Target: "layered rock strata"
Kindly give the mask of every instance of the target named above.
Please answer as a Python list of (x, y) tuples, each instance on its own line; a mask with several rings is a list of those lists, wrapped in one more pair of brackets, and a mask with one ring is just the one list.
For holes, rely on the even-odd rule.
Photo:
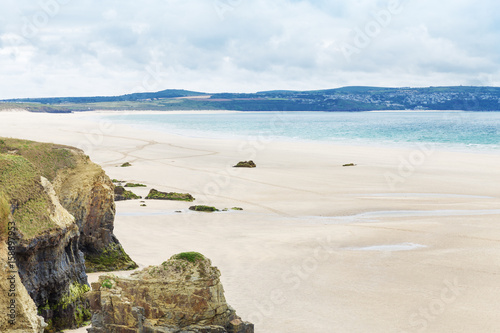
[(93, 314), (92, 321), (92, 328), (88, 329), (89, 333), (116, 333), (120, 332), (141, 333), (179, 332), (206, 333), (254, 333), (253, 324), (241, 320), (227, 303), (224, 296), (224, 292), (220, 279), (220, 273), (218, 269), (212, 266), (210, 260), (197, 253), (185, 253), (174, 256), (169, 260), (158, 266), (151, 266), (139, 272), (134, 273), (129, 277), (118, 277), (111, 275), (104, 275), (100, 277), (98, 282), (92, 284), (93, 291), (88, 294)]
[(37, 308), (20, 279), (15, 262), (11, 260), (9, 262), (6, 242), (0, 242), (0, 307), (2, 310), (2, 314), (0, 317), (0, 332), (21, 333), (42, 333), (46, 325), (43, 318), (37, 315)]

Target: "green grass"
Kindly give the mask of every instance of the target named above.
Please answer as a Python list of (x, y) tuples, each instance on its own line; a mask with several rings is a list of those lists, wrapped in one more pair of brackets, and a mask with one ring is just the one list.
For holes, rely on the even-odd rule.
[(18, 207), (14, 210), (13, 217), (19, 230), (23, 234), (25, 238), (29, 239), (44, 231), (57, 227), (50, 217), (50, 214), (53, 209), (53, 205), (40, 182), (40, 171), (29, 161), (25, 157), (7, 154), (0, 154), (0, 185), (5, 194), (11, 199), (11, 203)]
[(42, 143), (24, 140), (5, 138), (0, 138), (0, 153), (15, 156), (21, 156), (25, 158), (33, 164), (37, 170), (40, 170), (41, 175), (52, 181), (56, 176), (58, 171), (62, 169), (75, 168), (77, 163), (76, 157), (69, 148), (71, 147), (56, 145), (48, 143)]
[(110, 289), (114, 286), (113, 285), (110, 279), (105, 279), (102, 284), (101, 286), (105, 288)]
[(120, 166), (123, 167), (130, 167), (133, 165), (131, 163), (127, 162), (124, 163)]
[(9, 203), (6, 195), (2, 193), (0, 193), (0, 241), (7, 238), (8, 231), (7, 228), (10, 212), (10, 205)]
[(201, 253), (195, 252), (182, 252), (184, 253), (180, 253), (173, 256), (172, 257), (171, 259), (184, 260), (189, 262), (194, 263), (200, 260), (204, 260), (205, 258)]

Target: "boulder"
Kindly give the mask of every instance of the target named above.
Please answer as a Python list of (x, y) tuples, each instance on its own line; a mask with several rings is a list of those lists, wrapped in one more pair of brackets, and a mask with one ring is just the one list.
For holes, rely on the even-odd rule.
[(249, 161), (242, 161), (240, 162), (236, 165), (233, 167), (238, 167), (255, 168), (256, 166), (256, 164), (251, 160)]
[(155, 189), (151, 189), (146, 199), (168, 200), (181, 201), (193, 202), (195, 199), (191, 194), (187, 193), (166, 192), (162, 192)]

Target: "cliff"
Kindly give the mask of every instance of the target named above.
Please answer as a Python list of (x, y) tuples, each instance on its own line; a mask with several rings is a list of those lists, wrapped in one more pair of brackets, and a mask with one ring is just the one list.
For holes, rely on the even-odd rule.
[(29, 295), (20, 278), (14, 256), (15, 244), (11, 239), (15, 234), (12, 218), (10, 214), (10, 206), (4, 195), (0, 193), (0, 225), (1, 227), (0, 238), (0, 307), (4, 313), (0, 318), (0, 332), (25, 333), (42, 333), (46, 325), (42, 317), (37, 315), (37, 309), (35, 304)]
[(220, 271), (211, 265), (211, 261), (199, 253), (191, 252), (176, 255), (159, 266), (151, 266), (139, 272), (135, 272), (128, 278), (104, 275), (99, 278), (99, 282), (92, 285), (93, 291), (89, 293), (89, 298), (93, 315), (91, 328), (88, 333), (109, 333), (128, 332), (132, 333), (147, 332), (154, 333), (158, 332), (225, 333), (254, 333), (253, 324), (241, 320), (227, 303), (224, 296), (224, 292), (220, 279)]
[(90, 318), (89, 305), (83, 294), (89, 290), (85, 269), (84, 255), (93, 263), (88, 268), (106, 270), (132, 268), (136, 266), (125, 253), (113, 233), (113, 225), (115, 210), (113, 198), (113, 185), (100, 167), (90, 161), (82, 151), (71, 147), (20, 140), (2, 138), (0, 142), (0, 195), (7, 198), (11, 218), (16, 230), (11, 237), (15, 242), (15, 261), (17, 265), (20, 279), (49, 326), (45, 330), (51, 332), (64, 328), (80, 326)]
[(115, 213), (114, 192), (114, 184), (99, 166), (89, 161), (87, 157), (79, 153), (75, 167), (60, 172), (54, 181), (54, 186), (62, 205), (74, 216), (81, 233), (79, 244), (79, 249), (84, 253), (86, 262), (87, 272), (102, 271), (124, 270), (133, 269), (138, 267), (123, 250), (119, 242), (113, 233)]
[(0, 306), (2, 310), (2, 314), (0, 317), (0, 332), (23, 333), (42, 333), (46, 325), (42, 317), (37, 315), (37, 307), (30, 297), (17, 272), (17, 267), (14, 262), (8, 262), (8, 253), (6, 243), (2, 242), (0, 245), (0, 277)]

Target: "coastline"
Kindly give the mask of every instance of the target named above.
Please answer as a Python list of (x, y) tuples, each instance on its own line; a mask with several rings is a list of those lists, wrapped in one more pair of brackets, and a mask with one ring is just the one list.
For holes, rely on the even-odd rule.
[[(372, 216), (364, 220), (352, 220), (353, 215), (387, 211), (434, 211), (443, 210), (482, 211), (499, 207), (500, 159), (499, 155), (420, 149), (332, 145), (328, 143), (202, 139), (136, 129), (126, 126), (93, 121), (73, 115), (57, 115), (1, 112), (0, 135), (42, 141), (48, 141), (80, 147), (113, 178), (147, 184), (148, 189), (132, 189), (141, 196), (151, 188), (188, 192), (197, 198), (196, 204), (208, 204), (221, 208), (241, 206), (245, 211), (209, 214), (187, 212), (186, 203), (147, 201), (147, 207), (140, 207), (138, 201), (118, 202), (115, 232), (129, 254), (141, 267), (160, 263), (178, 252), (196, 250), (208, 256), (221, 271), (227, 299), (243, 317), (255, 323), (257, 332), (343, 331), (348, 332), (417, 332), (426, 324), (430, 331), (493, 331), (499, 327), (495, 319), (500, 290), (498, 281), (500, 251), (496, 245), (500, 242), (499, 214), (443, 216), (436, 213), (427, 215)], [(237, 170), (230, 167), (238, 161), (252, 159), (258, 164), (256, 169)], [(420, 308), (429, 309), (433, 321), (420, 314)], [(122, 162), (132, 162), (131, 168), (119, 168)], [(409, 250), (395, 251), (403, 245), (410, 244)], [(342, 167), (347, 163), (356, 163), (356, 167)], [(321, 219), (336, 219), (335, 225)]]

